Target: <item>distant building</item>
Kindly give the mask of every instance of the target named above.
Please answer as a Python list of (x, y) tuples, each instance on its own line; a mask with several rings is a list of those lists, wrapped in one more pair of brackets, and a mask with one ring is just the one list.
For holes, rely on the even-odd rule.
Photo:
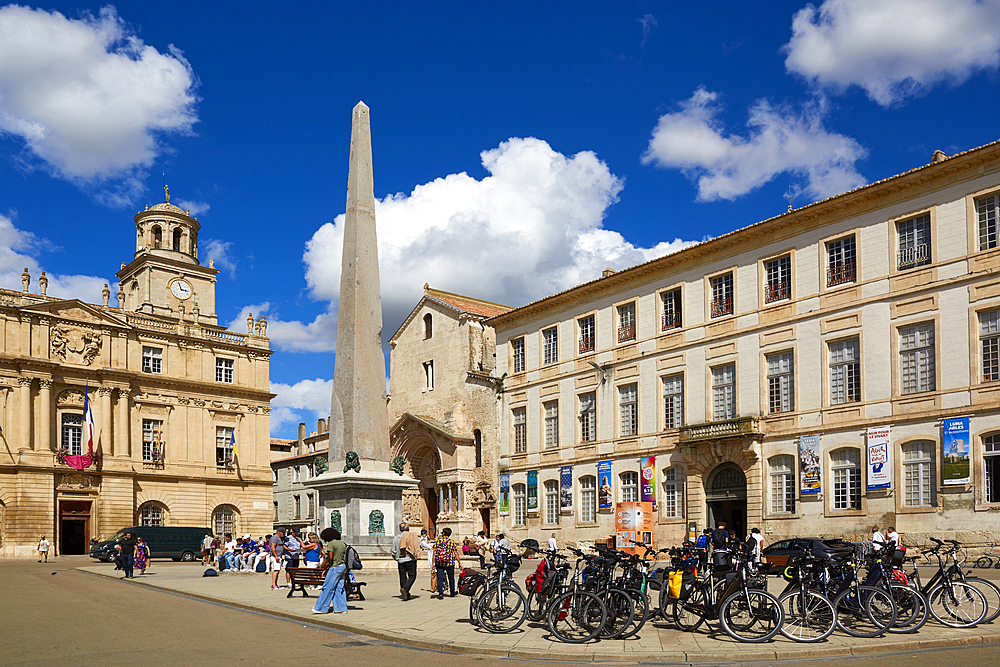
[(317, 430), (307, 435), (305, 423), (298, 424), (298, 440), (282, 440), (272, 439), (272, 458), (271, 462), (273, 489), (273, 529), (280, 527), (292, 527), (304, 531), (320, 531), (324, 526), (318, 508), (318, 490), (304, 487), (301, 482), (311, 479), (326, 470), (329, 435), (326, 419), (319, 419), (317, 425)]
[[(270, 413), (269, 350), (265, 321), (248, 321), (249, 333), (232, 332), (218, 325), (215, 302), (217, 268), (200, 264), (198, 253), (199, 222), (177, 206), (162, 202), (135, 215), (136, 245), (134, 257), (120, 269), (119, 309), (109, 305), (110, 291), (106, 285), (102, 305), (46, 296), (47, 277), (37, 276), (38, 294), (31, 291), (31, 278), (25, 270), (22, 292), (0, 290), (0, 401), (0, 557), (33, 556), (40, 535), (47, 535), (59, 554), (85, 554), (90, 540), (136, 524), (210, 527), (217, 533), (262, 533), (272, 524), (268, 442)], [(88, 454), (83, 421), (85, 391), (94, 415), (96, 460), (81, 471), (68, 466), (64, 458)]]

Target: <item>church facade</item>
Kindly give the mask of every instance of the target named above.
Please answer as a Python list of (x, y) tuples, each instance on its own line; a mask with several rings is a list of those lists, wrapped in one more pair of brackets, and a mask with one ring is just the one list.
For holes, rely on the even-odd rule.
[[(133, 258), (119, 269), (118, 307), (111, 306), (107, 285), (100, 305), (47, 295), (45, 273), (37, 278), (37, 292), (31, 289), (31, 276), (25, 271), (22, 291), (0, 290), (0, 557), (29, 557), (42, 534), (48, 537), (57, 554), (87, 553), (89, 541), (132, 525), (204, 526), (217, 533), (264, 534), (271, 526), (269, 347), (264, 319), (248, 321), (248, 333), (232, 332), (218, 325), (215, 302), (217, 268), (201, 264), (198, 254), (199, 221), (170, 202), (166, 200), (135, 215), (136, 246)], [(85, 398), (91, 409), (95, 428), (93, 458), (89, 459), (84, 414)]]

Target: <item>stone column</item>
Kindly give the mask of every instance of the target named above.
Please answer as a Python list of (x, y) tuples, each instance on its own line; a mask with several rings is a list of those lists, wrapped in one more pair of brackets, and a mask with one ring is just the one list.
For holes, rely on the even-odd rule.
[(18, 441), (19, 445), (19, 451), (29, 450), (32, 449), (31, 426), (32, 404), (31, 406), (31, 388), (32, 378), (28, 377), (18, 377), (19, 391), (19, 437)]
[(38, 430), (39, 434), (39, 451), (52, 451), (51, 434), (51, 428), (53, 417), (51, 395), (52, 379), (43, 378), (39, 380), (40, 388), (40, 405), (39, 418), (40, 422)]
[(103, 386), (99, 388), (99, 396), (101, 432), (99, 438), (100, 445), (99, 450), (104, 454), (110, 454), (113, 449), (112, 422), (112, 394), (114, 390), (113, 387)]
[(130, 444), (130, 411), (129, 398), (131, 393), (129, 388), (118, 388), (118, 413), (115, 420), (115, 424), (117, 431), (112, 444), (112, 454), (115, 456), (128, 456)]

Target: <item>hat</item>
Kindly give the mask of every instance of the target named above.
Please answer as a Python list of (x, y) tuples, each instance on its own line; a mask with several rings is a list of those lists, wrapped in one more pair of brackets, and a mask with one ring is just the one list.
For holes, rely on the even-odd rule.
[(250, 534), (246, 534), (241, 538), (245, 540), (251, 538), (251, 536)]

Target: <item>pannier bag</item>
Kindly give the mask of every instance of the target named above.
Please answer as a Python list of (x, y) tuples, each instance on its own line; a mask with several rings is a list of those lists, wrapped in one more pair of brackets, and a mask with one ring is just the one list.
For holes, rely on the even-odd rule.
[(486, 579), (485, 575), (474, 571), (463, 570), (463, 574), (460, 576), (458, 584), (460, 593), (466, 596), (474, 596), (480, 587), (485, 583)]
[(712, 553), (713, 564), (717, 571), (723, 571), (732, 568), (732, 556), (731, 552), (724, 550), (714, 550)]
[(680, 570), (670, 571), (668, 578), (668, 589), (669, 597), (673, 599), (679, 599), (683, 582), (683, 572)]
[(896, 567), (900, 567), (903, 565), (906, 554), (906, 548), (900, 546), (895, 548), (893, 555), (892, 554), (891, 564)]

